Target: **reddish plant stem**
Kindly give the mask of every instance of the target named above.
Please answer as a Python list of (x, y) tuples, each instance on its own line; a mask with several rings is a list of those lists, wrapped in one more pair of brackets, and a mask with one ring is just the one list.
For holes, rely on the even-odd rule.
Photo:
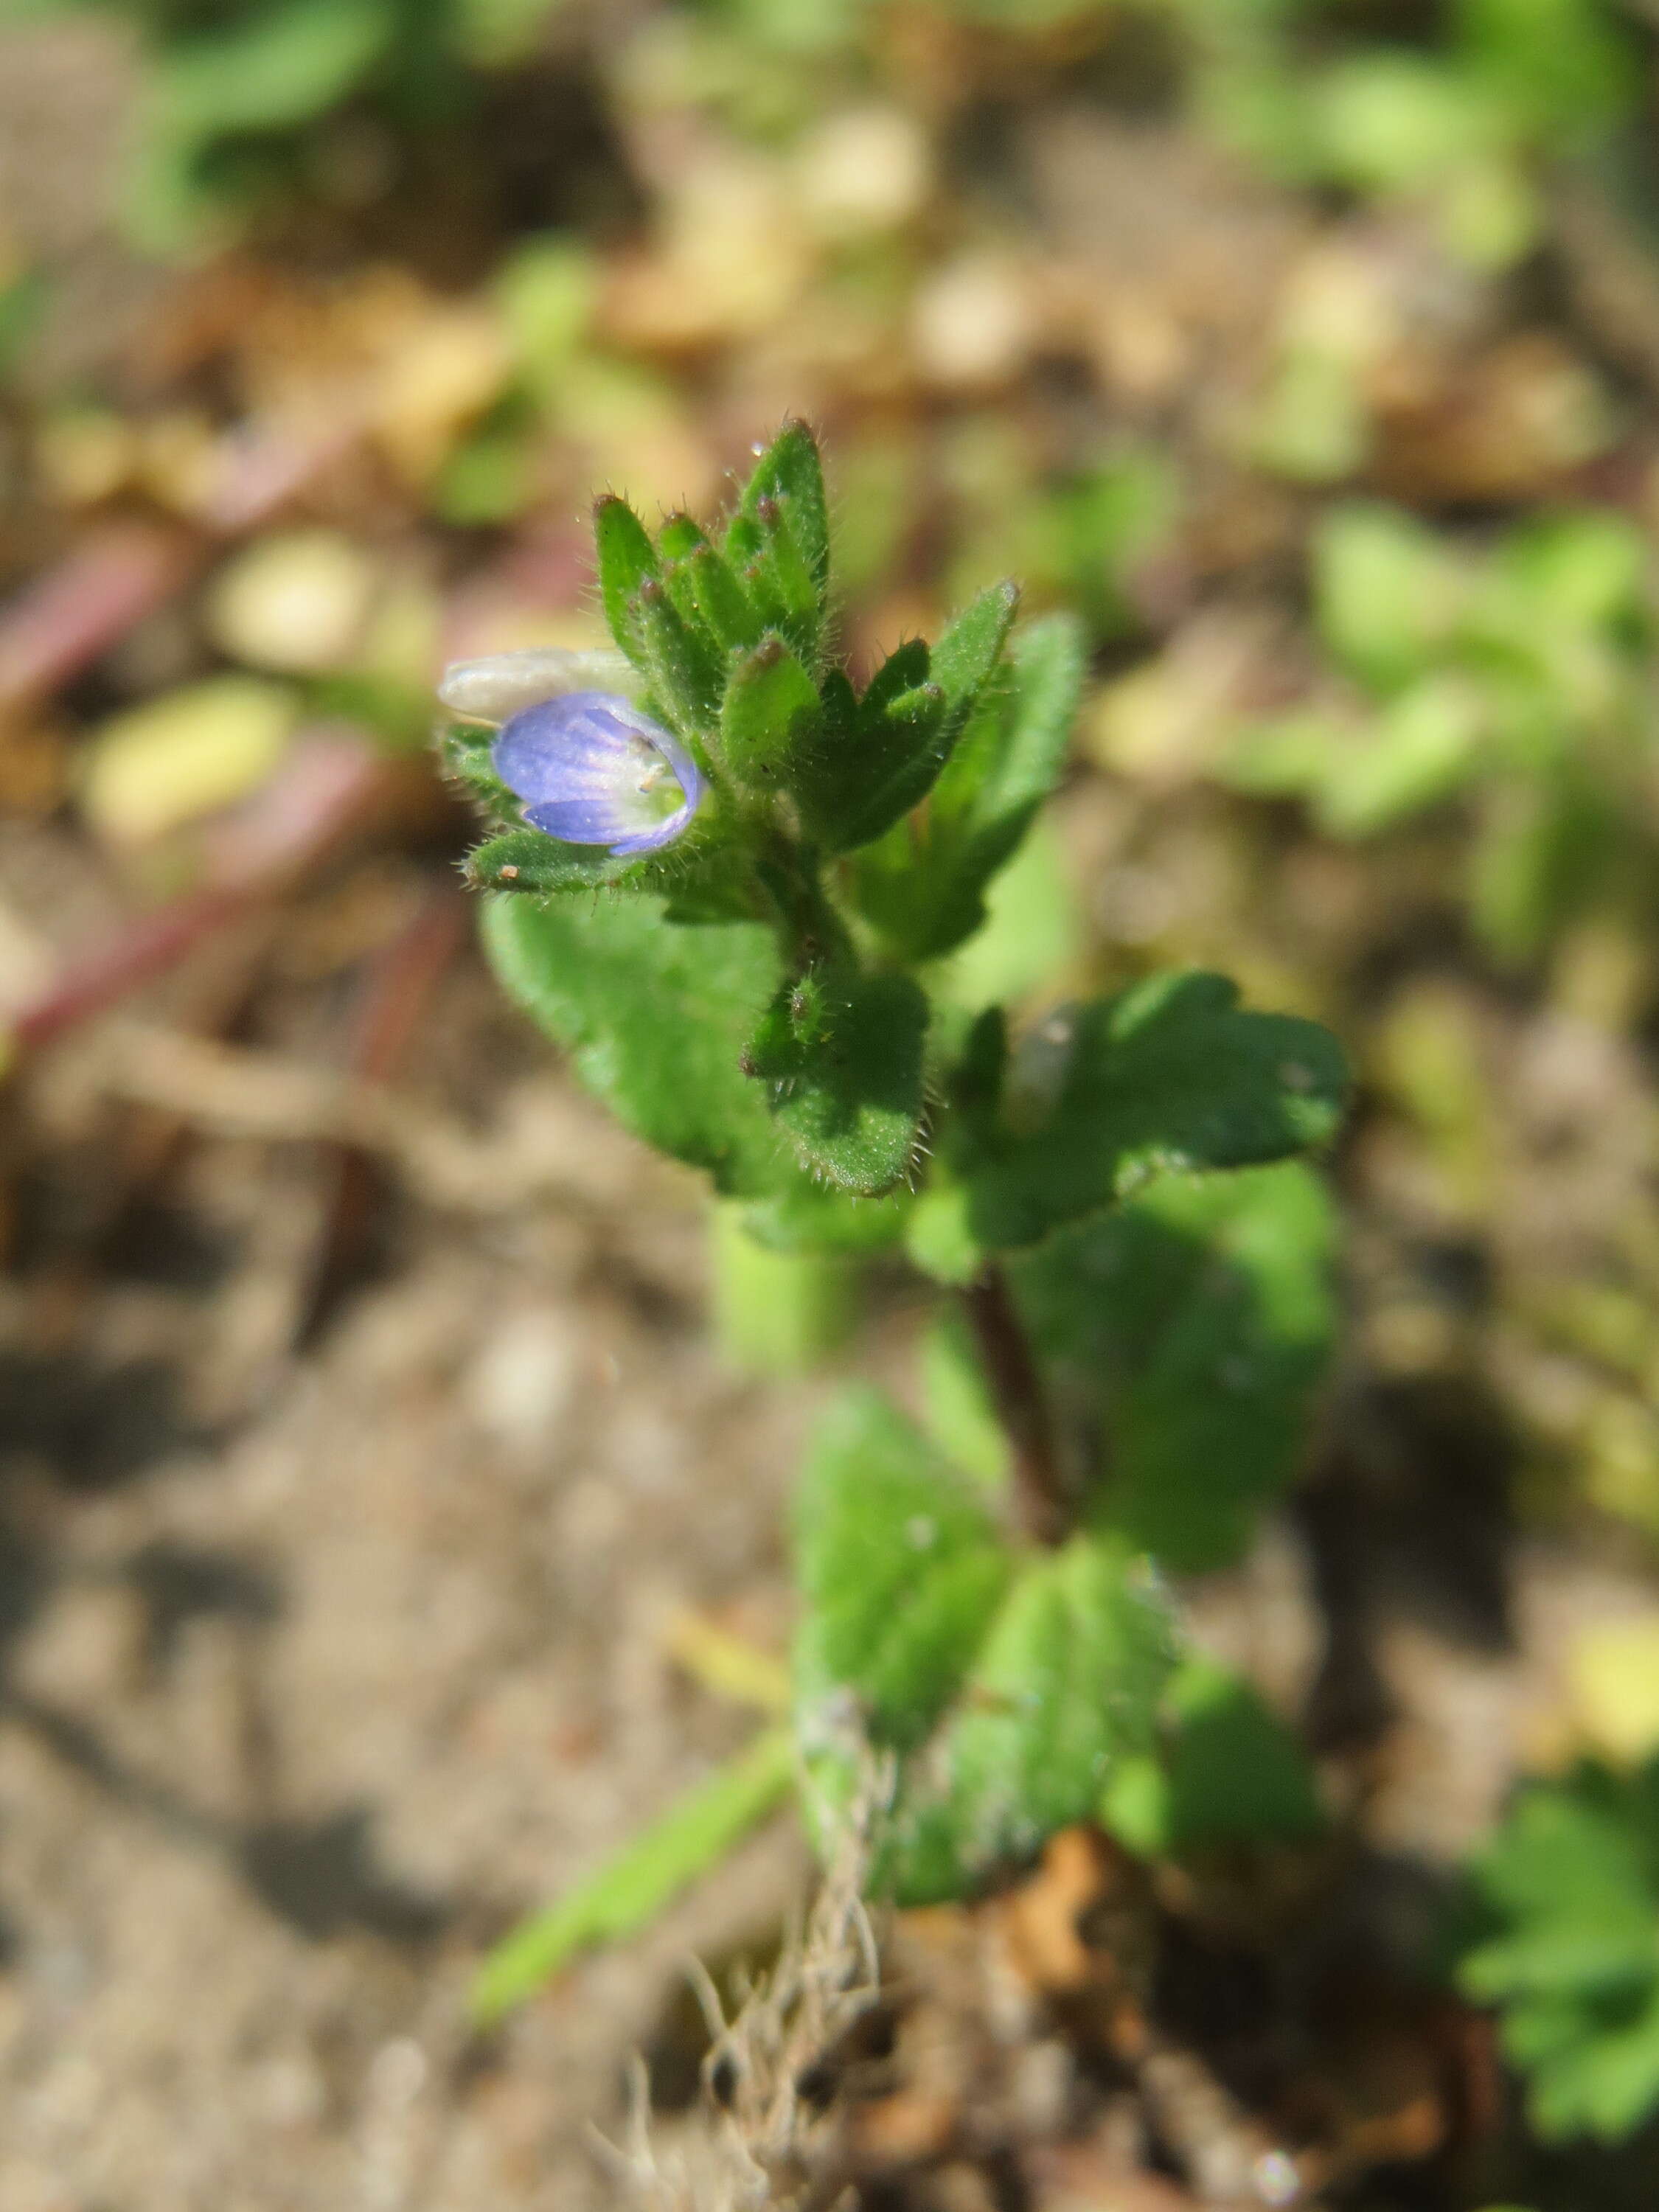
[(1072, 1503), (1061, 1470), (1053, 1420), (1032, 1351), (1002, 1271), (993, 1264), (963, 1292), (966, 1310), (996, 1410), (1013, 1453), (1013, 1502), (1022, 1531), (1033, 1540), (1050, 1547), (1063, 1541), (1073, 1523)]
[(234, 817), (219, 826), (205, 858), (206, 883), (147, 915), (120, 923), (111, 934), (72, 956), (63, 974), (0, 1028), (13, 1049), (34, 1049), (128, 998), (139, 988), (173, 968), (199, 944), (251, 906), (276, 894), (316, 862), (366, 816), (386, 783), (386, 766), (372, 747), (353, 735), (318, 732), (296, 744), (286, 765)]

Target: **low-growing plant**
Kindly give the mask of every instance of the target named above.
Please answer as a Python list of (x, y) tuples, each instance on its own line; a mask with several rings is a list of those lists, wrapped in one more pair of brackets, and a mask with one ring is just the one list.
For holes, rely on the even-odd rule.
[(120, 204), (121, 216), (141, 245), (166, 252), (191, 246), (258, 198), (316, 125), (356, 101), (402, 126), (420, 128), (465, 109), (473, 73), (523, 58), (563, 0), (19, 0), (18, 12), (42, 15), (102, 11), (125, 21), (138, 39), (142, 69), (131, 167)]
[(1332, 509), (1316, 531), (1312, 554), (1313, 617), (1332, 666), (1304, 705), (1243, 731), (1223, 758), (1223, 776), (1247, 791), (1304, 799), (1321, 829), (1345, 840), (1376, 836), (1452, 805), (1464, 810), (1469, 826), (1465, 890), (1474, 932), (1498, 957), (1524, 961), (1593, 910), (1628, 916), (1648, 911), (1659, 825), (1652, 813), (1651, 611), (1648, 544), (1633, 524), (1610, 510), (1571, 510), (1516, 526), (1486, 549), (1469, 549), (1397, 509), (1355, 502)]
[(1547, 2139), (1586, 2133), (1609, 2142), (1622, 2140), (1659, 2112), (1659, 1757), (1627, 1773), (1588, 1761), (1563, 1781), (1528, 1786), (1474, 1865), (1474, 1884), (1488, 1926), (1461, 1960), (1460, 1980), (1468, 1995), (1498, 2008), (1504, 2050), (1526, 2078), (1530, 2121)]
[(1450, 252), (1478, 265), (1504, 267), (1532, 249), (1541, 234), (1551, 163), (1601, 147), (1634, 112), (1643, 94), (1643, 58), (1633, 15), (1607, 0), (1449, 0), (1431, 9), (1403, 10), (1395, 37), (1377, 12), (1290, 0), (1217, 4), (1217, 0), (1168, 0), (1193, 40), (1194, 93), (1210, 129), (1286, 182), (1339, 186), (1364, 198), (1426, 209)]
[(1331, 1337), (1329, 1208), (1304, 1155), (1335, 1129), (1346, 1079), (1334, 1040), (1308, 1020), (1247, 1010), (1221, 975), (1161, 973), (1020, 1022), (953, 993), (951, 956), (987, 932), (987, 899), (1061, 774), (1083, 672), (1079, 629), (1063, 614), (1018, 627), (1012, 584), (983, 590), (933, 644), (905, 640), (859, 685), (831, 651), (828, 509), (814, 438), (793, 422), (767, 449), (720, 526), (672, 514), (653, 538), (620, 497), (595, 508), (599, 588), (616, 649), (461, 664), (445, 680), (447, 763), (494, 823), (468, 860), (489, 957), (505, 988), (569, 1055), (574, 1072), (640, 1139), (706, 1174), (720, 1201), (720, 1244), (732, 1244), (804, 1267), (900, 1253), (938, 1294), (913, 1410), (858, 1385), (831, 1404), (802, 1471), (793, 1524), (800, 1606), (789, 1731), (765, 1735), (586, 1887), (518, 1933), (491, 1963), (480, 2002), (492, 2010), (531, 1989), (577, 1944), (634, 1924), (798, 1781), (808, 1822), (824, 1841), (874, 1792), (870, 1887), (905, 1901), (960, 1897), (1031, 1855), (1061, 1826), (1099, 1817), (1146, 1849), (1199, 1848), (1228, 1829), (1226, 1760), (1254, 1768), (1237, 1832), (1304, 1832), (1318, 1816), (1298, 1750), (1241, 1684), (1186, 1665), (1161, 1566), (1212, 1566), (1235, 1556), (1296, 1467), (1302, 1412)]

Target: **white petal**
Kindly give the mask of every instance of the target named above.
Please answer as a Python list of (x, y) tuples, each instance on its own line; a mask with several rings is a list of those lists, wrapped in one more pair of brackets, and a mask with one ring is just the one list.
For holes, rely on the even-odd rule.
[(634, 697), (641, 690), (641, 680), (622, 653), (611, 647), (580, 651), (539, 647), (458, 662), (448, 665), (438, 686), (438, 697), (453, 714), (466, 720), (499, 726), (524, 708), (546, 699), (582, 690), (598, 690)]

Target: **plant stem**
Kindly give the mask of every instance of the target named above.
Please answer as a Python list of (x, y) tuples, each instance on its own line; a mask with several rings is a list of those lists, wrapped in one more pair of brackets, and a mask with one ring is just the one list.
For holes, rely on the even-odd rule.
[(1073, 1522), (1072, 1501), (1060, 1468), (1053, 1420), (1032, 1351), (1002, 1271), (993, 1264), (963, 1292), (967, 1313), (999, 1418), (1012, 1448), (1014, 1504), (1022, 1532), (1036, 1542), (1051, 1546), (1062, 1542)]

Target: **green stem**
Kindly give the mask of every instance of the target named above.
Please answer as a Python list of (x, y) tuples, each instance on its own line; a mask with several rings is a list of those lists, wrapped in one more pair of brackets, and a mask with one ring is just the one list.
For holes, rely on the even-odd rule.
[(769, 842), (757, 860), (757, 874), (775, 908), (782, 933), (784, 957), (797, 975), (826, 960), (849, 961), (853, 955), (847, 928), (826, 895), (811, 855), (779, 836)]

